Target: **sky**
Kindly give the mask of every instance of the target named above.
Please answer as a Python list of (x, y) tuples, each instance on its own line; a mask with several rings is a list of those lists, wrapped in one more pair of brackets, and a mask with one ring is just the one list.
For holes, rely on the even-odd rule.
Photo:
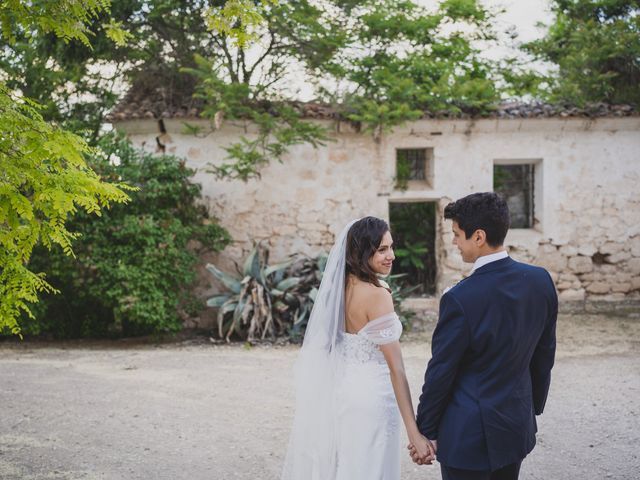
[[(524, 43), (543, 37), (546, 29), (535, 26), (540, 22), (548, 25), (552, 22), (553, 17), (550, 11), (549, 0), (479, 0), (488, 9), (501, 9), (505, 11), (497, 16), (495, 27), (496, 32), (503, 32), (509, 29), (514, 29), (519, 34), (515, 42)], [(297, 96), (301, 99), (307, 101), (312, 100), (314, 96), (312, 86), (297, 82), (292, 82), (291, 91), (298, 91)], [(516, 50), (507, 48), (497, 48), (483, 53), (489, 59), (495, 60), (519, 54)], [(434, 12), (441, 0), (413, 0), (418, 4), (424, 6)], [(529, 65), (544, 72), (549, 67), (536, 61), (536, 63)]]
[(507, 10), (500, 16), (500, 20), (507, 25), (514, 25), (519, 34), (518, 38), (522, 41), (530, 41), (543, 36), (544, 31), (535, 27), (538, 22), (549, 24), (552, 19), (548, 0), (484, 0), (483, 4), (490, 7), (497, 6)]
[[(518, 35), (515, 40), (516, 44), (528, 42), (543, 37), (545, 33), (545, 28), (540, 28), (536, 25), (541, 22), (547, 25), (551, 23), (553, 19), (549, 5), (551, 0), (479, 0), (485, 7), (491, 10), (504, 10), (496, 17), (494, 28), (496, 32), (503, 33), (509, 30), (514, 30)], [(496, 48), (482, 53), (488, 58), (495, 60), (519, 54), (518, 50), (506, 48)], [(431, 10), (435, 10), (440, 0), (413, 0), (418, 4), (425, 6)], [(546, 70), (546, 66), (537, 64), (541, 70)]]
[[(514, 26), (519, 35), (518, 39), (524, 42), (533, 40), (543, 36), (543, 31), (535, 27), (537, 22), (550, 23), (552, 17), (549, 6), (549, 0), (479, 0), (485, 7), (494, 8), (500, 8), (506, 11), (498, 17), (498, 24), (495, 26), (500, 30), (504, 30), (510, 26)], [(436, 0), (413, 0), (418, 4), (431, 8), (435, 8), (439, 2)]]

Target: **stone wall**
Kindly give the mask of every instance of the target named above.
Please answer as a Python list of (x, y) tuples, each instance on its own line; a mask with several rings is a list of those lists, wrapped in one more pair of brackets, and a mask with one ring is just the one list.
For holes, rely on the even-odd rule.
[[(203, 133), (195, 136), (182, 133), (184, 128), (180, 121), (165, 121), (166, 133), (160, 134), (157, 122), (141, 120), (120, 123), (118, 127), (126, 131), (134, 143), (154, 152), (160, 142), (167, 152), (186, 158), (188, 166), (198, 170), (194, 180), (202, 184), (206, 203), (236, 241), (213, 260), (232, 269), (233, 261), (240, 261), (256, 240), (268, 243), (275, 261), (293, 253), (316, 254), (329, 248), (335, 236), (350, 219), (370, 214), (388, 219), (388, 202), (437, 201), (440, 219), (436, 227), (437, 292), (457, 281), (469, 271), (453, 245), (450, 223), (442, 220), (442, 212), (447, 202), (476, 191), (493, 190), (493, 164), (513, 161), (535, 163), (535, 228), (510, 230), (506, 243), (513, 258), (548, 268), (563, 300), (639, 298), (640, 294), (640, 162), (640, 117), (583, 119), (578, 118), (455, 120), (420, 120), (400, 128), (376, 141), (369, 135), (342, 129), (326, 147), (296, 146), (282, 163), (274, 162), (261, 171), (261, 179), (247, 182), (217, 180), (207, 171), (209, 163), (222, 163), (226, 154), (222, 147), (250, 132), (245, 126), (226, 125), (220, 130), (206, 132), (207, 123), (197, 120), (189, 121), (203, 127)], [(394, 190), (395, 148), (434, 148), (431, 184), (417, 184), (404, 191)]]
[[(465, 125), (457, 122), (417, 123), (395, 133), (394, 144), (412, 144), (416, 138), (429, 140), (436, 153), (434, 192), (409, 191), (395, 194), (393, 198), (438, 197), (440, 219), (447, 202), (475, 191), (489, 191), (493, 189), (491, 170), (495, 163), (527, 161), (536, 164), (535, 209), (536, 222), (533, 229), (511, 229), (505, 243), (514, 259), (543, 266), (550, 271), (563, 301), (640, 299), (640, 272), (638, 258), (640, 239), (640, 189), (636, 186), (640, 181), (640, 123), (639, 119), (588, 121), (564, 121), (550, 119), (503, 122), (483, 121)], [(464, 265), (453, 243), (450, 222), (441, 221), (439, 225), (439, 241), (438, 259), (440, 286), (451, 285), (468, 273), (470, 266)], [(438, 131), (437, 141), (428, 137)]]

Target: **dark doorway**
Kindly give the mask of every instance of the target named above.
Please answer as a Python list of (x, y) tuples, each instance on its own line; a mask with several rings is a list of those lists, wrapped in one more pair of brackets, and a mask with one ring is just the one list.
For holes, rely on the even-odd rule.
[(400, 281), (406, 286), (415, 286), (414, 295), (430, 295), (435, 293), (436, 267), (435, 245), (436, 227), (436, 202), (412, 202), (408, 203), (392, 202), (389, 206), (390, 225), (394, 239), (396, 259), (394, 263), (393, 274), (407, 274)]

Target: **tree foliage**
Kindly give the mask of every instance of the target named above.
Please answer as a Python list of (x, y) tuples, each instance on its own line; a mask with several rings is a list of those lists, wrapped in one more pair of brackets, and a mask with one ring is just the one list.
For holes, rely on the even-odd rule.
[[(99, 216), (111, 203), (124, 203), (129, 199), (124, 190), (128, 187), (118, 182), (106, 183), (87, 165), (84, 156), (93, 152), (91, 148), (79, 137), (48, 122), (42, 117), (39, 104), (17, 92), (0, 79), (0, 189), (0, 331), (6, 329), (18, 335), (20, 331), (17, 319), (21, 313), (32, 316), (29, 304), (37, 301), (39, 292), (55, 290), (46, 280), (43, 273), (35, 273), (26, 266), (36, 245), (50, 249), (55, 245), (60, 246), (66, 255), (73, 255), (72, 242), (78, 235), (67, 227), (68, 218), (80, 210)], [(89, 19), (108, 9), (109, 3), (105, 0), (53, 2), (26, 2), (11, 0), (0, 4), (0, 37), (10, 45), (15, 43), (19, 37), (26, 39), (50, 33), (67, 41), (76, 40), (88, 46), (90, 33), (86, 26)], [(110, 25), (112, 35), (118, 26)]]
[(201, 202), (201, 187), (190, 180), (194, 173), (177, 157), (144, 153), (135, 149), (123, 138), (109, 135), (100, 139), (100, 152), (92, 157), (91, 166), (105, 179), (123, 181), (140, 189), (131, 193), (132, 201), (127, 205), (114, 206), (97, 219), (87, 214), (77, 214), (71, 224), (81, 236), (74, 242), (75, 258), (71, 259), (59, 251), (49, 252), (41, 248), (34, 252), (31, 264), (35, 269), (47, 269), (50, 283), (60, 290), (60, 295), (46, 295), (38, 306), (37, 320), (23, 320), (25, 333), (47, 333), (59, 337), (103, 336), (112, 334), (129, 335), (175, 331), (181, 328), (184, 320), (198, 313), (200, 306), (192, 290), (200, 253), (222, 250), (230, 240), (227, 232), (218, 225)]
[(555, 18), (544, 38), (524, 45), (525, 49), (539, 59), (553, 63), (558, 69), (542, 80), (549, 86), (542, 92), (552, 101), (560, 101), (581, 105), (592, 102), (627, 103), (640, 105), (640, 3), (636, 0), (554, 0), (551, 5)]
[(207, 12), (206, 19), (209, 30), (225, 35), (235, 41), (236, 45), (243, 47), (249, 43), (258, 39), (256, 29), (263, 25), (264, 19), (261, 13), (261, 8), (271, 4), (277, 4), (277, 0), (261, 0), (257, 3), (252, 0), (227, 0), (223, 5), (211, 6)]
[[(290, 104), (300, 96), (290, 86), (303, 84), (319, 102), (335, 105), (335, 118), (355, 122), (378, 138), (386, 130), (422, 115), (425, 110), (485, 111), (500, 97), (491, 63), (481, 58), (472, 41), (492, 39), (491, 16), (476, 0), (443, 0), (436, 11), (429, 11), (410, 0), (328, 0), (324, 1), (258, 0), (121, 0), (111, 5), (110, 17), (103, 11), (89, 17), (92, 49), (88, 50), (77, 40), (68, 42), (52, 35), (42, 36), (16, 35), (13, 46), (0, 51), (0, 68), (8, 72), (12, 87), (46, 105), (44, 116), (66, 123), (73, 129), (88, 128), (90, 141), (96, 141), (106, 112), (116, 104), (118, 81), (125, 81), (133, 98), (151, 98), (155, 105), (204, 107), (204, 113), (217, 127), (224, 121), (257, 123), (258, 135), (250, 135), (227, 147), (228, 161), (213, 168), (221, 177), (247, 179), (259, 174), (260, 167), (269, 160), (280, 159), (292, 144), (310, 142), (316, 146), (328, 141), (329, 131), (305, 120), (301, 105)], [(125, 45), (114, 45), (106, 25), (118, 25), (131, 36)], [(159, 106), (152, 114), (161, 116), (165, 113)]]
[(125, 203), (128, 198), (123, 190), (127, 187), (119, 182), (107, 183), (88, 167), (83, 156), (92, 151), (81, 138), (45, 122), (38, 112), (37, 105), (27, 99), (12, 95), (4, 86), (0, 85), (0, 183), (0, 329), (7, 328), (19, 334), (17, 319), (21, 311), (31, 314), (28, 303), (36, 301), (38, 292), (54, 290), (41, 274), (34, 273), (26, 266), (34, 247), (39, 244), (49, 249), (54, 245), (59, 245), (67, 255), (72, 255), (72, 242), (78, 235), (66, 227), (68, 217), (77, 213), (80, 208), (88, 213), (100, 215), (103, 209), (113, 202)]
[[(150, 88), (160, 88), (182, 79), (179, 69), (183, 57), (192, 62), (207, 30), (202, 12), (208, 2), (174, 1), (149, 1), (72, 0), (61, 2), (32, 2), (9, 0), (0, 4), (1, 47), (0, 53), (0, 218), (0, 331), (6, 328), (18, 334), (17, 316), (22, 312), (29, 316), (40, 291), (56, 291), (37, 271), (52, 269), (55, 281), (63, 277), (71, 283), (55, 283), (64, 290), (80, 285), (87, 286), (86, 294), (73, 297), (93, 301), (98, 293), (77, 279), (86, 264), (74, 262), (64, 255), (73, 255), (72, 240), (82, 248), (77, 255), (85, 257), (94, 231), (89, 226), (96, 215), (104, 215), (95, 227), (98, 231), (115, 214), (106, 209), (110, 204), (127, 202), (126, 187), (118, 176), (110, 176), (111, 183), (104, 182), (85, 161), (86, 156), (105, 173), (105, 166), (99, 163), (101, 130), (105, 114), (118, 100), (118, 83), (122, 78), (142, 84), (153, 78)], [(120, 293), (113, 285), (102, 292), (108, 298), (112, 317), (123, 323), (122, 331), (174, 329), (177, 316), (168, 312), (185, 285), (191, 274), (180, 268), (193, 260), (193, 254), (185, 249), (185, 242), (203, 235), (179, 222), (180, 216), (171, 219), (143, 216), (134, 221), (135, 207), (128, 206), (130, 214), (111, 236), (123, 249), (123, 258), (131, 258), (132, 251), (149, 253), (149, 258), (164, 259), (155, 266), (165, 268), (164, 284), (174, 289), (163, 293), (140, 263), (111, 269), (105, 267), (103, 282), (120, 278)], [(206, 239), (210, 248), (217, 248), (227, 235), (213, 222), (206, 228), (211, 234)], [(87, 330), (87, 317), (82, 314), (59, 331)], [(101, 265), (109, 265), (108, 249), (97, 235), (95, 248), (105, 254)], [(26, 318), (30, 331), (41, 330), (44, 324)], [(159, 243), (165, 255), (153, 256), (150, 245)], [(46, 307), (57, 301), (70, 311), (65, 296), (40, 307)], [(130, 301), (126, 313), (121, 299), (128, 301), (137, 296), (146, 300)], [(28, 268), (32, 249), (42, 246)], [(57, 244), (63, 248), (61, 253), (46, 253)], [(242, 30), (226, 31), (231, 37), (242, 35)], [(93, 318), (105, 318), (100, 309)]]
[[(254, 42), (246, 44), (232, 43), (222, 32), (214, 31), (211, 36), (217, 48), (209, 52), (207, 64), (199, 62), (197, 70), (201, 81), (198, 94), (207, 102), (204, 114), (219, 124), (221, 119), (234, 120), (242, 119), (259, 124), (259, 136), (243, 138), (227, 150), (230, 162), (215, 167), (218, 174), (245, 179), (258, 174), (260, 166), (271, 159), (279, 159), (291, 143), (325, 141), (327, 133), (318, 128), (300, 133), (303, 112), (292, 108), (283, 113), (281, 103), (293, 98), (287, 88), (295, 76), (306, 79), (312, 87), (317, 100), (335, 106), (336, 117), (355, 122), (377, 138), (386, 130), (423, 115), (425, 111), (486, 111), (499, 99), (499, 93), (490, 63), (482, 58), (472, 44), (474, 40), (491, 40), (490, 14), (476, 0), (444, 0), (436, 12), (430, 12), (409, 0), (329, 0), (322, 2), (302, 1), (280, 1), (276, 4), (260, 4), (264, 24), (256, 30)], [(266, 115), (273, 119), (271, 126), (261, 121)], [(289, 144), (279, 138), (293, 139)]]
[[(28, 2), (21, 0), (7, 0), (0, 4), (0, 27), (4, 38), (12, 43), (16, 42), (17, 38), (31, 37), (44, 33), (51, 33), (64, 41), (77, 40), (87, 47), (91, 47), (90, 37), (94, 35), (90, 27), (90, 22), (104, 13), (108, 13), (111, 2), (110, 0), (67, 0), (59, 2), (50, 2), (44, 1)], [(121, 43), (128, 36), (120, 30), (116, 22), (111, 22), (105, 25), (109, 36), (114, 41)]]

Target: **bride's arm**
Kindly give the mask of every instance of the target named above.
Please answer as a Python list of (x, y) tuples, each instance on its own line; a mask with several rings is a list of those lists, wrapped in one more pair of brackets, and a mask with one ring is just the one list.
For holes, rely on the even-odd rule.
[(431, 463), (434, 457), (434, 451), (429, 441), (419, 432), (415, 418), (410, 391), (405, 371), (399, 341), (380, 346), (390, 370), (390, 376), (396, 399), (407, 433), (410, 442), (418, 452), (418, 456), (425, 460), (425, 463)]
[[(391, 381), (397, 402), (410, 443), (414, 446), (424, 463), (431, 463), (435, 456), (435, 452), (429, 441), (419, 432), (416, 421), (409, 387), (406, 375), (399, 341), (398, 340), (379, 346), (389, 367)], [(370, 321), (394, 310), (391, 294), (387, 290), (379, 289), (372, 297), (367, 309), (367, 316)]]

